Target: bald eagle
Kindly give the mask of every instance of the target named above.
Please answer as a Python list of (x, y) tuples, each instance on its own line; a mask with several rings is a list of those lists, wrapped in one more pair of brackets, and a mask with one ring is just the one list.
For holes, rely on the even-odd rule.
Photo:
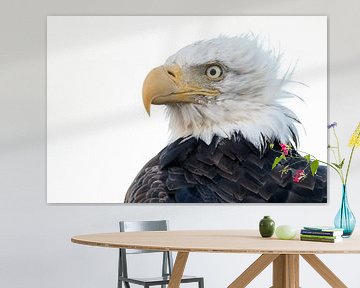
[[(320, 166), (315, 176), (310, 175), (298, 183), (294, 183), (292, 175), (307, 164), (305, 158), (284, 160), (272, 170), (273, 160), (277, 157), (283, 143), (297, 145), (298, 135), (295, 124), (300, 122), (296, 115), (288, 108), (280, 104), (280, 100), (293, 96), (283, 88), (290, 80), (290, 73), (279, 77), (280, 58), (274, 51), (263, 48), (256, 37), (245, 35), (236, 37), (221, 37), (197, 42), (183, 48), (166, 60), (165, 64), (150, 71), (143, 83), (143, 100), (146, 111), (150, 114), (151, 105), (165, 105), (169, 122), (171, 142), (143, 167), (130, 186), (125, 197), (125, 202), (145, 203), (195, 203), (229, 203), (242, 202), (253, 203), (326, 202), (327, 196), (326, 167)], [(291, 167), (286, 176), (281, 173), (282, 167)], [(294, 150), (297, 158), (302, 157)]]

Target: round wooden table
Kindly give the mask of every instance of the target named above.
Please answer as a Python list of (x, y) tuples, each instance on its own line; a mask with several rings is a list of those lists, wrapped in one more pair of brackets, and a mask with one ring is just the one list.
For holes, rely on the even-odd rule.
[(211, 231), (201, 230), (185, 231), (131, 232), (103, 233), (75, 236), (70, 240), (74, 243), (95, 246), (117, 248), (166, 251), (178, 251), (168, 288), (178, 288), (183, 274), (188, 256), (190, 252), (229, 253), (263, 254), (254, 262), (236, 279), (227, 288), (236, 288), (245, 287), (270, 264), (273, 263), (273, 288), (299, 288), (299, 254), (333, 287), (339, 288), (347, 287), (315, 254), (331, 254), (360, 253), (360, 235), (355, 235), (350, 238), (338, 243), (327, 243), (302, 241), (298, 239), (288, 240), (282, 240), (274, 238), (262, 238), (256, 230), (217, 230)]

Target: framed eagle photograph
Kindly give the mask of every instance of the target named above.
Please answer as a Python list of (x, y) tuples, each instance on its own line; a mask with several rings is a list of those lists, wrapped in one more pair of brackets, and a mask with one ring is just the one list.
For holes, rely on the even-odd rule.
[(321, 163), (327, 160), (327, 16), (48, 16), (47, 22), (47, 203), (327, 203), (327, 166)]

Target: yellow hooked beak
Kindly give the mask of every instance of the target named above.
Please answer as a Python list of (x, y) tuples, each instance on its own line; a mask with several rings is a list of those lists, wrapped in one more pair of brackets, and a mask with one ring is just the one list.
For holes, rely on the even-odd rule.
[(187, 83), (184, 81), (182, 69), (177, 65), (163, 65), (155, 68), (149, 72), (144, 81), (142, 93), (144, 106), (148, 114), (150, 115), (151, 104), (162, 105), (162, 104), (181, 103), (196, 103), (196, 96), (215, 96), (219, 95), (219, 91), (217, 90), (206, 89), (200, 86)]

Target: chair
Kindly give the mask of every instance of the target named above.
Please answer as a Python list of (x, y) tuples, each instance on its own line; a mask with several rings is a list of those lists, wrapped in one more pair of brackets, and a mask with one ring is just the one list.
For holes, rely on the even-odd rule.
[[(122, 288), (122, 284), (124, 283), (125, 288), (130, 288), (130, 283), (140, 285), (145, 288), (149, 288), (151, 286), (161, 285), (162, 288), (165, 288), (169, 282), (172, 271), (173, 261), (171, 252), (167, 251), (166, 252), (145, 250), (125, 249), (119, 249), (118, 281), (118, 288)], [(128, 276), (127, 265), (127, 254), (140, 254), (143, 253), (163, 253), (162, 268), (162, 273), (161, 277), (143, 278), (133, 278)], [(120, 232), (149, 231), (168, 231), (168, 224), (167, 220), (160, 220), (158, 221), (120, 221)], [(190, 283), (197, 282), (199, 288), (204, 288), (204, 279), (201, 277), (186, 276), (184, 275), (180, 283)]]

